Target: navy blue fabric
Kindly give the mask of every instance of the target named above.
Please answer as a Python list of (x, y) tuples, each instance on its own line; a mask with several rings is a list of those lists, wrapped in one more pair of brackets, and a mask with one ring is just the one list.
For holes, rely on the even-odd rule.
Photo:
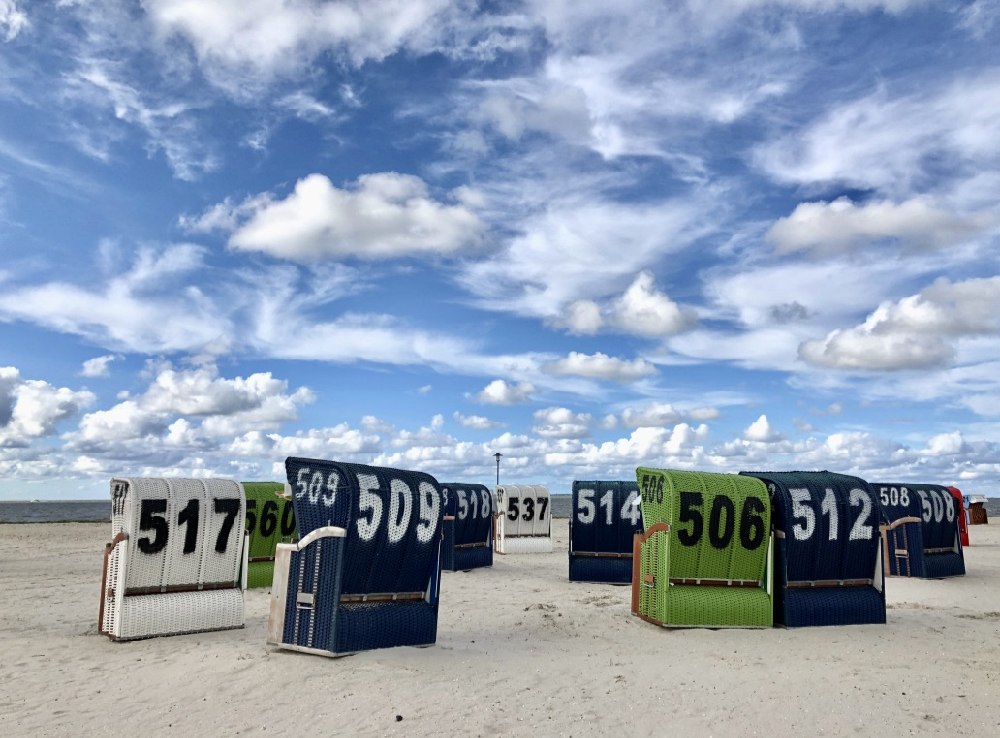
[[(884, 507), (883, 524), (890, 524), (906, 516), (920, 518), (920, 524), (907, 524), (887, 532), (886, 540), (891, 573), (895, 575), (931, 578), (965, 575), (964, 555), (961, 545), (958, 504), (951, 492), (945, 486), (930, 484), (891, 483), (875, 483), (871, 486), (881, 495), (883, 503), (890, 501)], [(906, 557), (897, 556), (897, 551), (906, 551)], [(906, 538), (899, 532), (900, 528), (906, 528)], [(946, 553), (933, 549), (949, 549)]]
[(740, 472), (760, 479), (767, 485), (772, 501), (772, 522), (774, 529), (785, 534), (775, 547), (775, 622), (789, 626), (885, 623), (884, 591), (873, 585), (833, 587), (820, 586), (800, 588), (789, 583), (879, 579), (881, 573), (877, 568), (880, 544), (879, 527), (882, 517), (880, 500), (865, 480), (856, 477), (823, 471), (819, 472)]
[(570, 555), (569, 560), (569, 580), (573, 581), (615, 584), (631, 584), (633, 562), (631, 558), (601, 558), (576, 556)]
[[(445, 505), (439, 483), (426, 473), (329, 461), (289, 457), (285, 462), (301, 538), (320, 527), (332, 525), (346, 529), (346, 538), (322, 539), (294, 555), (289, 584), (285, 637), (298, 626), (298, 642), (305, 638), (312, 625), (311, 647), (334, 652), (347, 652), (379, 647), (435, 642), (441, 561), (442, 519)], [(387, 595), (427, 593), (425, 600), (369, 603), (342, 602), (342, 595)], [(295, 603), (298, 592), (316, 592), (315, 608), (300, 607)], [(361, 614), (374, 619), (370, 623), (360, 623)], [(301, 583), (297, 568), (301, 560), (304, 564)], [(326, 553), (336, 540), (336, 556)], [(318, 568), (314, 556), (321, 555)], [(319, 581), (313, 582), (317, 570)]]
[(444, 546), (443, 568), (452, 571), (472, 569), (493, 564), (492, 548), (493, 498), (489, 489), (483, 484), (452, 483), (442, 483), (441, 487), (446, 501), (446, 515), (453, 516), (455, 520), (446, 522)]
[[(572, 506), (570, 523), (569, 580), (625, 584), (631, 581), (633, 540), (635, 534), (643, 531), (640, 506), (630, 504), (639, 500), (638, 481), (574, 481), (572, 488)], [(618, 554), (621, 558), (586, 556), (592, 554)]]

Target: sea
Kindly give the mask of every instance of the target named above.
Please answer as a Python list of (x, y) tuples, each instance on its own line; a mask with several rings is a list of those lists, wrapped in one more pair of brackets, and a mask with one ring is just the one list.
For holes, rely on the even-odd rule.
[[(51, 523), (74, 522), (110, 522), (111, 514), (111, 505), (109, 500), (37, 501), (0, 501), (0, 523)], [(551, 500), (553, 518), (569, 518), (571, 511), (571, 495), (552, 495)], [(985, 507), (989, 517), (1000, 520), (1000, 498), (988, 498)]]
[[(0, 523), (49, 523), (72, 522), (111, 522), (111, 504), (109, 500), (39, 501), (0, 501)], [(568, 518), (571, 510), (571, 495), (551, 495), (552, 516), (556, 518)]]

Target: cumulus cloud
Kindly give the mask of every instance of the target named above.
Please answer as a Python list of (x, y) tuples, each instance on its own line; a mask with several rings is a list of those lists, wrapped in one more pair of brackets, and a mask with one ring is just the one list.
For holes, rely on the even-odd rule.
[(568, 304), (561, 318), (550, 322), (564, 326), (572, 333), (592, 335), (603, 329), (652, 338), (671, 336), (693, 327), (697, 322), (697, 317), (693, 310), (682, 307), (656, 288), (653, 273), (642, 270), (622, 295), (602, 305), (595, 300), (578, 300)]
[(476, 415), (466, 416), (456, 411), (453, 414), (453, 418), (464, 427), (479, 430), (488, 430), (502, 426), (502, 424), (485, 417)]
[(768, 231), (767, 238), (775, 244), (779, 253), (808, 251), (819, 254), (829, 254), (864, 246), (873, 241), (892, 239), (900, 242), (906, 248), (940, 248), (955, 245), (996, 224), (996, 216), (979, 215), (964, 217), (938, 205), (930, 197), (920, 196), (903, 202), (875, 201), (858, 205), (845, 197), (829, 202), (800, 203), (790, 216), (778, 220)]
[(85, 377), (103, 377), (108, 376), (110, 364), (114, 361), (120, 360), (124, 357), (119, 354), (111, 354), (89, 359), (84, 361), (81, 369), (81, 375)]
[(759, 443), (773, 443), (785, 440), (785, 436), (773, 428), (769, 422), (766, 415), (762, 414), (743, 431), (743, 439), (749, 441)]
[(182, 441), (187, 444), (218, 438), (230, 437), (249, 430), (269, 430), (296, 419), (298, 407), (310, 403), (315, 399), (311, 390), (302, 386), (289, 394), (287, 381), (277, 379), (265, 372), (229, 379), (220, 377), (215, 366), (203, 366), (179, 370), (168, 364), (154, 368), (155, 374), (142, 394), (124, 400), (110, 408), (89, 413), (83, 417), (78, 430), (66, 436), (73, 447), (90, 450), (116, 444), (166, 436), (169, 444), (176, 445)]
[(497, 379), (491, 382), (476, 396), (479, 401), (487, 404), (510, 405), (529, 401), (536, 388), (530, 383), (524, 382), (509, 385), (505, 380)]
[(666, 426), (677, 423), (684, 419), (703, 420), (712, 420), (719, 416), (718, 410), (711, 407), (701, 407), (689, 409), (680, 409), (669, 403), (651, 402), (639, 408), (628, 407), (620, 412), (620, 421), (623, 426), (629, 428)]
[(545, 371), (558, 376), (577, 376), (628, 383), (656, 374), (655, 366), (644, 359), (638, 358), (630, 361), (610, 356), (599, 352), (591, 355), (571, 351), (566, 358), (543, 366)]
[(73, 417), (95, 401), (95, 395), (88, 391), (78, 391), (63, 387), (56, 387), (43, 380), (23, 379), (16, 367), (0, 367), (0, 447), (27, 447), (33, 440), (53, 436), (58, 424)]
[(954, 359), (956, 341), (964, 337), (992, 334), (1000, 327), (1000, 276), (956, 282), (941, 278), (917, 295), (908, 296), (894, 303), (884, 302), (868, 316), (864, 323), (853, 328), (834, 330), (822, 340), (804, 341), (799, 348), (799, 356), (807, 363), (841, 369), (882, 370), (920, 369), (946, 365)]
[(259, 251), (279, 258), (302, 262), (352, 258), (372, 260), (420, 255), (453, 254), (476, 243), (483, 226), (474, 212), (460, 204), (443, 204), (432, 199), (424, 182), (417, 176), (388, 172), (362, 175), (353, 188), (339, 189), (323, 174), (311, 174), (298, 181), (292, 193), (282, 200), (257, 195), (237, 205), (211, 207), (199, 218), (185, 221), (191, 228), (203, 230), (236, 226), (229, 238), (230, 247), (239, 251)]
[(588, 435), (592, 419), (591, 415), (584, 413), (578, 414), (565, 407), (552, 407), (535, 411), (533, 432), (544, 438), (581, 438)]

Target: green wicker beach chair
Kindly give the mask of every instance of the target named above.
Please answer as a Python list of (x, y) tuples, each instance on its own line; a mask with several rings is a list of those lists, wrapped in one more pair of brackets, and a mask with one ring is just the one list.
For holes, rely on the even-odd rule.
[(737, 475), (639, 468), (637, 474), (642, 501), (642, 519), (647, 527), (644, 534), (636, 536), (633, 556), (632, 611), (644, 619), (660, 625), (675, 627), (771, 627), (773, 618), (772, 605), (770, 508), (767, 489), (761, 481)]
[(291, 502), (283, 497), (284, 484), (275, 482), (242, 482), (246, 497), (246, 529), (249, 535), (249, 561), (247, 579), (247, 588), (271, 587), (272, 582), (276, 547), (279, 542), (292, 542), (297, 538), (294, 508)]

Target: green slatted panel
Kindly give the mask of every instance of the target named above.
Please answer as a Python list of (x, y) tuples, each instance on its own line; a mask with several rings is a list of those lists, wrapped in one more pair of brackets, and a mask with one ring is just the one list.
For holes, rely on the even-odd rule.
[[(770, 503), (765, 485), (758, 480), (737, 475), (644, 468), (638, 468), (637, 475), (642, 501), (643, 522), (647, 529), (660, 521), (670, 526), (669, 534), (656, 533), (643, 544), (640, 571), (639, 614), (653, 621), (672, 626), (709, 626), (770, 627), (773, 619), (769, 572), (770, 544)], [(755, 582), (753, 586), (717, 586), (719, 579), (728, 582)], [(680, 583), (676, 580), (716, 580), (715, 584)]]
[(250, 535), (247, 588), (270, 587), (273, 579), (274, 559), (277, 543), (295, 540), (297, 536), (292, 502), (283, 498), (284, 484), (275, 482), (242, 482), (247, 501), (246, 527)]

